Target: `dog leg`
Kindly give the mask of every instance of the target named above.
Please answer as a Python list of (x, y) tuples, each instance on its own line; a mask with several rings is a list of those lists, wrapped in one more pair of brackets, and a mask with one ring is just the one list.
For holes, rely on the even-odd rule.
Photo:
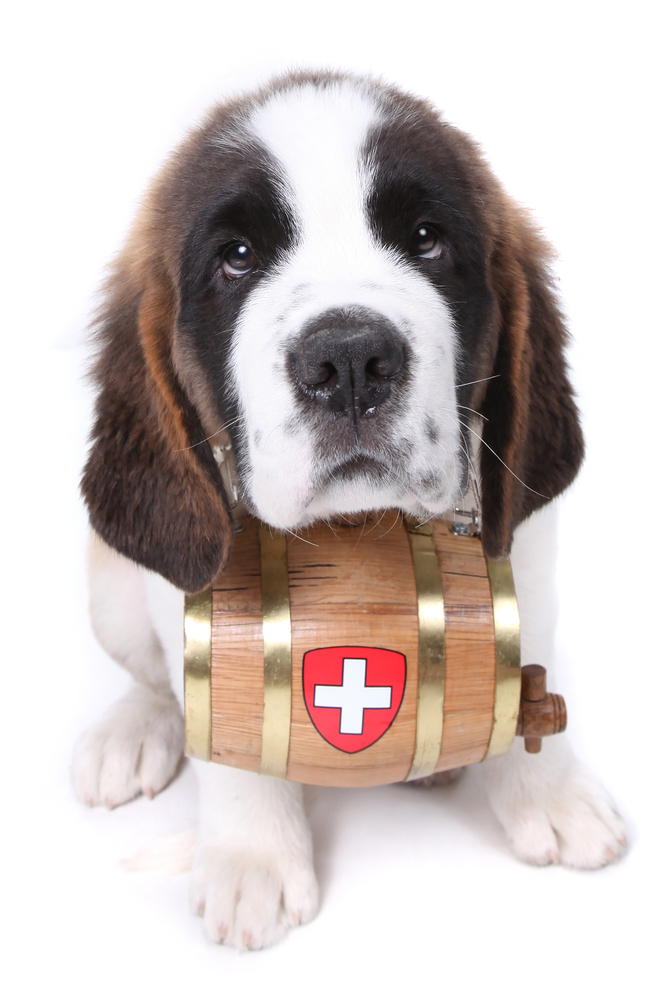
[[(198, 778), (200, 821), (191, 881), (190, 899), (193, 912), (203, 916), (206, 933), (212, 939), (240, 949), (266, 947), (278, 942), (289, 928), (308, 921), (315, 915), (318, 903), (318, 889), (313, 869), (311, 833), (304, 809), (302, 787), (295, 783), (194, 759), (190, 762)], [(183, 594), (157, 574), (146, 573), (149, 614), (166, 655), (174, 690), (182, 698), (183, 658)]]
[[(522, 739), (516, 739), (509, 755), (488, 762), (484, 765), (491, 806), (508, 835), (514, 851), (521, 860), (538, 865), (560, 862), (571, 867), (587, 869), (602, 867), (619, 856), (626, 844), (625, 826), (602, 786), (575, 757), (564, 736), (545, 738), (540, 754), (530, 754), (525, 751)], [(557, 609), (555, 596), (556, 512), (553, 506), (534, 515), (518, 529), (512, 552), (512, 564), (521, 622), (522, 663), (542, 663), (550, 671), (550, 687), (557, 689), (551, 671)]]
[(170, 687), (168, 671), (163, 649), (152, 627), (148, 607), (144, 573), (140, 568), (111, 549), (96, 536), (92, 534), (89, 549), (90, 605), (93, 628), (102, 647), (130, 673), (136, 682), (127, 694), (113, 705), (97, 725), (83, 735), (75, 749), (73, 767), (75, 787), (81, 798), (90, 805), (103, 804), (111, 808), (130, 800), (142, 792), (151, 797), (165, 787), (176, 771), (183, 749), (183, 725), (178, 703)]
[(300, 784), (194, 760), (200, 787), (200, 827), (191, 880), (190, 900), (193, 913), (203, 916), (206, 933), (212, 940), (222, 942), (238, 949), (267, 947), (280, 941), (290, 929), (313, 918), (318, 908), (318, 889), (313, 868), (311, 832), (304, 812), (302, 789)]
[(517, 740), (507, 756), (485, 764), (488, 791), (492, 808), (507, 833), (515, 853), (521, 860), (539, 866), (558, 862), (574, 868), (595, 869), (614, 861), (624, 850), (626, 843), (625, 825), (601, 785), (574, 756), (568, 744), (559, 737), (545, 740), (540, 754), (527, 754), (521, 741)]

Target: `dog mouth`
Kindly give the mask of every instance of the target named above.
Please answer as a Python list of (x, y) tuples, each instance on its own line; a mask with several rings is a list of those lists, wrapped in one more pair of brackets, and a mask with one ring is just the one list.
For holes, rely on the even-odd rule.
[(326, 483), (351, 481), (360, 477), (377, 481), (385, 481), (391, 474), (389, 468), (377, 459), (363, 455), (355, 455), (334, 467), (328, 474), (326, 478)]

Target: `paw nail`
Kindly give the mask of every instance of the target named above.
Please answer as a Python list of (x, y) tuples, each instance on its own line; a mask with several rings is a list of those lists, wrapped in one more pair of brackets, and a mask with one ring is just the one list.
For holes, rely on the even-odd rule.
[[(225, 925), (220, 925), (218, 928), (218, 933), (220, 941), (224, 941), (228, 934), (228, 927)], [(202, 915), (204, 910), (203, 904), (200, 910), (200, 915)]]
[(149, 787), (149, 788), (146, 789), (145, 794), (148, 798), (152, 800), (153, 796), (154, 798), (155, 793), (153, 789)]
[(245, 931), (242, 937), (243, 945), (246, 947), (252, 947), (252, 936), (251, 932)]

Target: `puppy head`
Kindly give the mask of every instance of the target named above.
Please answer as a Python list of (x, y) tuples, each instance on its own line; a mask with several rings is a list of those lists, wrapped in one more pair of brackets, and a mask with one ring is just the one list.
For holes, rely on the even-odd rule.
[(207, 439), (224, 427), (232, 441), (245, 505), (274, 527), (294, 529), (329, 515), (395, 506), (424, 518), (447, 512), (466, 491), (478, 438), (483, 438), (478, 475), (481, 480), (484, 545), (491, 556), (507, 555), (516, 523), (572, 481), (583, 449), (563, 356), (566, 334), (549, 284), (547, 251), (528, 221), (503, 193), (470, 139), (443, 122), (429, 105), (367, 80), (333, 75), (291, 75), (247, 99), (218, 107), (176, 152), (156, 182), (110, 284), (99, 326), (98, 412), (82, 486), (94, 528), (114, 547), (190, 592), (204, 587), (224, 565), (230, 549), (230, 521), (225, 491)]

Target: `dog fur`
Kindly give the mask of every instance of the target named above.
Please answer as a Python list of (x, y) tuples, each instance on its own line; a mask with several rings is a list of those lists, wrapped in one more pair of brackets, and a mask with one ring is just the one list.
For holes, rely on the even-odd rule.
[[(554, 607), (555, 514), (548, 502), (570, 485), (583, 457), (583, 444), (565, 360), (566, 330), (552, 285), (549, 249), (528, 217), (502, 190), (472, 139), (445, 123), (430, 104), (368, 79), (336, 74), (292, 74), (247, 97), (218, 106), (175, 152), (153, 185), (107, 288), (98, 324), (97, 413), (82, 485), (93, 530), (90, 552), (92, 621), (101, 644), (132, 674), (136, 685), (80, 743), (75, 758), (75, 783), (85, 802), (115, 806), (142, 792), (153, 796), (171, 779), (181, 757), (182, 597), (206, 587), (222, 571), (232, 549), (236, 479), (241, 506), (280, 530), (294, 531), (314, 521), (394, 506), (423, 518), (443, 516), (470, 493), (481, 503), (483, 547), (491, 558), (511, 557), (522, 624), (522, 660), (551, 666)], [(310, 836), (299, 785), (193, 761), (201, 785), (201, 815), (190, 897), (211, 938), (240, 948), (269, 946), (317, 911)], [(534, 757), (517, 744), (508, 756), (485, 764), (491, 802), (518, 856), (530, 863), (598, 867), (618, 856), (625, 842), (624, 826), (597, 783), (574, 758), (562, 736)]]

